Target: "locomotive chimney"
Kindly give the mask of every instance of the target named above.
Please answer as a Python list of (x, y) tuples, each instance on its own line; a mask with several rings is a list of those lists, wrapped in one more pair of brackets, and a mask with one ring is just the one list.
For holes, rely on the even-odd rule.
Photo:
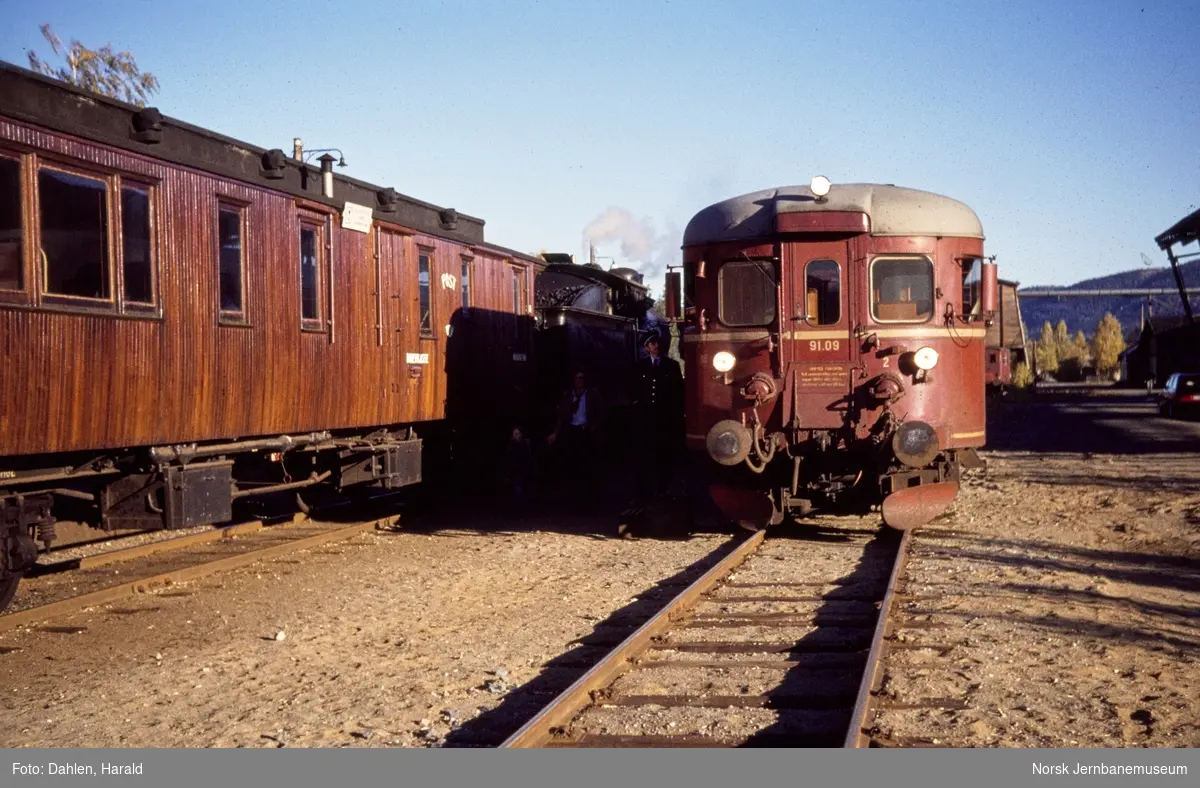
[(303, 147), (301, 138), (293, 138), (293, 156), (296, 161), (303, 161)]

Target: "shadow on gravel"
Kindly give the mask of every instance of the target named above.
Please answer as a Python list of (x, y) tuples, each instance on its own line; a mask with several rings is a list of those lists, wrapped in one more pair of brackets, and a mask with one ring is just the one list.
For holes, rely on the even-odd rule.
[(465, 723), (447, 735), (443, 747), (497, 747), (535, 715), (556, 696), (565, 690), (676, 596), (734, 549), (742, 541), (736, 538), (704, 558), (638, 594), (636, 599), (595, 624), (591, 633), (571, 642), (569, 650), (545, 663), (539, 675), (527, 683), (509, 691), (498, 706)]
[(1158, 416), (1153, 402), (1143, 394), (1097, 398), (1080, 398), (1067, 401), (990, 402), (987, 417), (987, 449), (1001, 451), (1064, 452), (1122, 454), (1186, 453), (1200, 451), (1200, 424), (1167, 419)]
[[(963, 545), (955, 548), (923, 548), (928, 553), (946, 553), (957, 559), (963, 559), (981, 564), (992, 564), (1059, 572), (1067, 572), (1148, 586), (1200, 593), (1200, 558), (1087, 548), (1045, 543), (1041, 541), (968, 536), (962, 533), (938, 534), (939, 539)], [(1002, 550), (1006, 552), (988, 552), (984, 546), (992, 550)], [(973, 549), (972, 543), (981, 546)]]

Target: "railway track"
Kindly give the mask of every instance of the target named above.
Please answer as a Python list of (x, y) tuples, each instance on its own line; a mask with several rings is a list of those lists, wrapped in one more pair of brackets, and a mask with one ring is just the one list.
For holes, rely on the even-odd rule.
[(898, 746), (905, 743), (875, 741), (868, 732), (877, 708), (924, 708), (925, 702), (902, 704), (880, 692), (884, 660), (889, 648), (921, 648), (919, 643), (895, 641), (895, 634), (910, 623), (896, 619), (898, 588), (911, 540), (910, 534), (836, 528), (815, 531), (815, 538), (778, 538), (757, 532), (675, 598), (502, 744), (505, 748), (568, 747)]
[(343, 541), (363, 532), (388, 526), (397, 518), (393, 515), (382, 517), (367, 517), (350, 523), (297, 519), (290, 523), (271, 526), (255, 521), (185, 536), (116, 549), (42, 568), (40, 572), (24, 581), (12, 606), (0, 618), (0, 634), (27, 625), (39, 624), (91, 607), (146, 593), (291, 553)]

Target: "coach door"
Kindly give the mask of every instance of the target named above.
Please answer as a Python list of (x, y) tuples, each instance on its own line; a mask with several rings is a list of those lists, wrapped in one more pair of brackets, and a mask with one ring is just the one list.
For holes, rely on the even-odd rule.
[(788, 365), (788, 385), (797, 392), (791, 403), (795, 409), (794, 417), (800, 428), (834, 428), (842, 426), (851, 388), (851, 369), (852, 363), (850, 284), (848, 280), (848, 245), (845, 240), (811, 243), (784, 243), (783, 248), (784, 269), (787, 273), (784, 297), (784, 315), (791, 325), (780, 326), (783, 333), (783, 357)]

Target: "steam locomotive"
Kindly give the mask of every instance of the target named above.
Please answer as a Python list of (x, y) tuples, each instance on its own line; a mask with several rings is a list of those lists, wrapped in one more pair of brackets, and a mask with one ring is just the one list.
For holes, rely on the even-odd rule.
[(782, 187), (733, 197), (703, 209), (688, 223), (683, 240), (683, 270), (667, 276), (668, 315), (678, 315), (682, 295), (682, 353), (689, 373), (686, 380), (687, 447), (700, 458), (712, 500), (729, 518), (753, 530), (842, 501), (880, 509), (886, 525), (900, 530), (919, 527), (946, 509), (956, 498), (961, 469), (982, 465), (976, 450), (985, 444), (985, 335), (997, 309), (997, 269), (983, 257), (983, 230), (977, 215), (965, 204), (937, 194), (884, 184), (833, 184), (819, 176), (807, 186)]

